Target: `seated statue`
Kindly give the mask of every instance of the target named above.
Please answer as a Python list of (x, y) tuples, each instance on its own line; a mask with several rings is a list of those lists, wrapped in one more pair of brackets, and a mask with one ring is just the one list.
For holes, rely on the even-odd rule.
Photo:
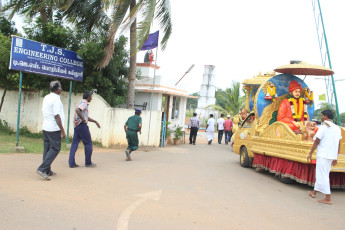
[(297, 81), (294, 80), (290, 82), (289, 89), (289, 94), (286, 99), (283, 100), (279, 106), (277, 120), (285, 123), (289, 126), (291, 130), (297, 133), (300, 133), (302, 127), (308, 119), (307, 109), (307, 105), (304, 98), (301, 97), (302, 87)]
[(313, 142), (313, 138), (315, 135), (318, 129), (317, 124), (316, 126), (316, 122), (308, 121), (306, 124), (305, 131), (303, 133), (303, 140), (309, 142)]
[(244, 108), (242, 108), (239, 113), (239, 120), (240, 118), (239, 125), (241, 125), (242, 124), (244, 120), (248, 115), (248, 113), (246, 109)]

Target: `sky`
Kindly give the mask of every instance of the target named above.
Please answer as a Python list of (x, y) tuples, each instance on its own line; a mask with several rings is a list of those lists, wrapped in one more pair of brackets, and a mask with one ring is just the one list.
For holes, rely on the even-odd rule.
[[(312, 0), (248, 0), (244, 1), (224, 0), (170, 0), (171, 7), (173, 30), (166, 49), (162, 51), (159, 47), (156, 57), (160, 69), (158, 73), (164, 79), (174, 85), (194, 63), (194, 67), (178, 85), (181, 89), (185, 89), (190, 93), (198, 92), (201, 86), (205, 65), (215, 65), (216, 87), (222, 89), (230, 88), (233, 81), (242, 81), (260, 73), (270, 72), (277, 67), (288, 64), (292, 60), (300, 60), (309, 64), (322, 65), (312, 5)], [(345, 79), (345, 35), (342, 31), (345, 23), (345, 15), (342, 11), (345, 7), (345, 0), (320, 0), (331, 59), (335, 80)], [(326, 93), (325, 82), (313, 76), (307, 76), (305, 81), (314, 93), (316, 105), (318, 105), (318, 95)], [(345, 112), (345, 81), (336, 81), (336, 87), (340, 112)], [(143, 62), (145, 51), (138, 52), (137, 62)], [(151, 33), (155, 32), (159, 27), (154, 23)]]
[[(176, 83), (193, 63), (195, 67), (184, 78), (179, 85), (190, 93), (199, 92), (201, 84), (205, 65), (215, 65), (216, 87), (223, 89), (230, 87), (233, 81), (242, 81), (255, 75), (272, 71), (279, 66), (289, 64), (290, 60), (300, 60), (309, 64), (322, 65), (313, 9), (311, 0), (248, 0), (244, 1), (222, 0), (207, 1), (203, 0), (172, 0), (171, 6), (173, 29), (172, 35), (165, 50), (158, 50), (157, 59), (157, 64), (161, 67), (159, 73), (162, 77), (167, 79), (172, 83)], [(345, 7), (345, 0), (320, 0), (325, 27), (335, 79), (345, 79), (345, 35), (342, 31), (345, 20), (345, 16), (342, 11)], [(318, 103), (318, 95), (325, 93), (325, 82), (314, 76), (307, 76), (305, 82), (314, 92), (316, 103)], [(336, 87), (340, 112), (345, 112), (345, 89), (345, 81), (336, 81)], [(138, 55), (138, 62), (143, 61), (144, 51)], [(156, 32), (153, 28), (151, 32)]]

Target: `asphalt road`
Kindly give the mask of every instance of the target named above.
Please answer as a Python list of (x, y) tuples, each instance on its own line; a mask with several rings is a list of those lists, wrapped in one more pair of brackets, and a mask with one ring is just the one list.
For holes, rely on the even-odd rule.
[[(239, 156), (233, 153), (229, 145), (213, 143), (210, 147), (200, 137), (196, 146), (187, 144), (176, 146), (170, 145), (163, 149), (157, 149), (146, 152), (142, 150), (133, 153), (133, 161), (127, 162), (123, 151), (103, 152), (94, 152), (93, 161), (98, 164), (96, 168), (84, 168), (82, 163), (84, 158), (82, 153), (77, 154), (77, 163), (82, 167), (70, 169), (67, 164), (68, 154), (60, 154), (53, 164), (53, 170), (58, 174), (49, 181), (42, 180), (35, 172), (41, 161), (41, 154), (20, 154), (0, 155), (0, 230), (29, 230), (52, 229), (63, 230), (76, 229), (85, 230), (89, 229), (120, 230), (210, 230), (245, 229), (345, 229), (345, 190), (332, 191), (333, 205), (320, 204), (314, 199), (308, 197), (309, 186), (299, 184), (285, 185), (271, 174), (253, 169), (240, 168)], [(317, 198), (324, 197), (319, 194)]]

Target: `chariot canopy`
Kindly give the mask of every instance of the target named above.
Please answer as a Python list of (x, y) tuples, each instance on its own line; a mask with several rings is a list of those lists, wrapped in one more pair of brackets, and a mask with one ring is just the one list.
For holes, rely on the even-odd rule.
[(287, 65), (281, 66), (273, 70), (280, 73), (282, 73), (296, 75), (307, 75), (322, 76), (326, 76), (333, 75), (334, 73), (334, 71), (326, 67), (318, 65), (314, 65), (308, 64), (304, 62), (300, 62), (300, 63), (289, 64)]

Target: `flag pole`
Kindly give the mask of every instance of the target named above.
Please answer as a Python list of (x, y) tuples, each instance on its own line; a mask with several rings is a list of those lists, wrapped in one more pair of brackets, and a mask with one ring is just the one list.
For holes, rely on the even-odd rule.
[(154, 89), (156, 77), (156, 71), (158, 50), (159, 45), (157, 45), (156, 50), (156, 55), (154, 71), (154, 76), (153, 81), (152, 90), (150, 98), (150, 108), (149, 125), (148, 132), (147, 147), (146, 151), (148, 151), (149, 137), (151, 121), (152, 107), (152, 101)]

